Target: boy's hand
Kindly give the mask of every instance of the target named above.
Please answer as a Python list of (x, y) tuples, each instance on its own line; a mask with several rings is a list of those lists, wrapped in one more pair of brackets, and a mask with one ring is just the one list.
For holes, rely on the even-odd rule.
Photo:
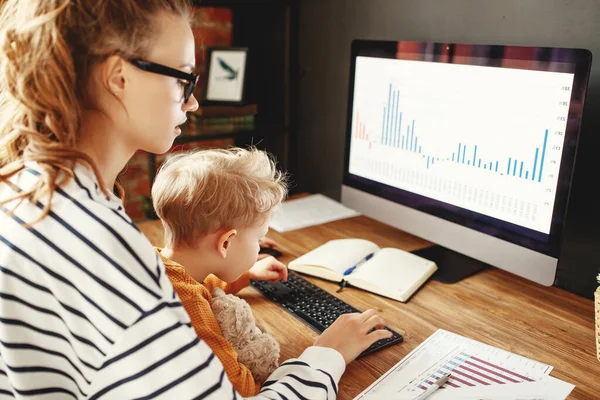
[(256, 262), (249, 270), (249, 278), (253, 280), (265, 280), (273, 283), (282, 280), (287, 282), (288, 272), (286, 265), (280, 262), (271, 256), (269, 256)]
[(265, 236), (259, 242), (261, 247), (267, 247), (278, 248), (279, 246), (279, 245), (276, 241)]

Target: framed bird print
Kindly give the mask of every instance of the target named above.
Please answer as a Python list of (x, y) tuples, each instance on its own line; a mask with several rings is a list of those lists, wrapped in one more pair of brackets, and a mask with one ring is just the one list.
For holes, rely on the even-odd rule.
[(207, 105), (214, 104), (244, 104), (244, 93), (247, 57), (248, 55), (248, 48), (242, 47), (213, 47), (207, 49), (206, 57), (207, 63), (206, 76), (204, 88), (203, 104)]

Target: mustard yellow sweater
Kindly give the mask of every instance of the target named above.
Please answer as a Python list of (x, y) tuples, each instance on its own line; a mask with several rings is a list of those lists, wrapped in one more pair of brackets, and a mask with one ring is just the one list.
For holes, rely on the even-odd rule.
[(256, 395), (260, 389), (260, 385), (256, 383), (249, 369), (238, 361), (238, 356), (232, 344), (226, 340), (212, 311), (212, 293), (215, 287), (219, 287), (229, 294), (235, 294), (244, 287), (248, 286), (250, 282), (248, 273), (244, 274), (233, 283), (229, 284), (210, 274), (203, 283), (199, 283), (190, 276), (184, 266), (160, 255), (161, 248), (156, 248), (166, 268), (167, 274), (191, 320), (192, 325), (198, 336), (208, 344), (221, 362), (231, 382), (238, 393), (245, 397), (250, 397)]

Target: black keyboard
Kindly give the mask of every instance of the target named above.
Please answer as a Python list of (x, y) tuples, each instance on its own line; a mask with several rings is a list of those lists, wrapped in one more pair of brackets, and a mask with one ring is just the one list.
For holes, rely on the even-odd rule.
[[(292, 271), (289, 271), (288, 282), (270, 283), (266, 281), (251, 281), (251, 285), (266, 297), (280, 306), (309, 326), (318, 333), (321, 333), (335, 321), (341, 314), (359, 312), (360, 311), (326, 291), (313, 284)], [(389, 338), (377, 341), (359, 355), (360, 358), (394, 344), (402, 342), (403, 336), (385, 326), (393, 335)]]

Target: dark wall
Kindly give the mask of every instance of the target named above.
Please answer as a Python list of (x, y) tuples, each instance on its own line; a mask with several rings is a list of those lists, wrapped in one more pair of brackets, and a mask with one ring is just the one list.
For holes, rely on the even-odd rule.
[(583, 296), (591, 298), (596, 287), (595, 275), (600, 271), (600, 227), (599, 199), (591, 194), (600, 181), (598, 177), (600, 157), (595, 154), (600, 142), (596, 134), (600, 125), (600, 3), (593, 0), (341, 0), (302, 0), (300, 4), (299, 37), (301, 69), (299, 111), (299, 136), (293, 145), (299, 164), (294, 178), (297, 191), (321, 192), (338, 200), (342, 181), (350, 49), (351, 42), (354, 38), (452, 42), (483, 44), (504, 44), (587, 48), (598, 58), (593, 63), (566, 229), (566, 234), (556, 285)]

